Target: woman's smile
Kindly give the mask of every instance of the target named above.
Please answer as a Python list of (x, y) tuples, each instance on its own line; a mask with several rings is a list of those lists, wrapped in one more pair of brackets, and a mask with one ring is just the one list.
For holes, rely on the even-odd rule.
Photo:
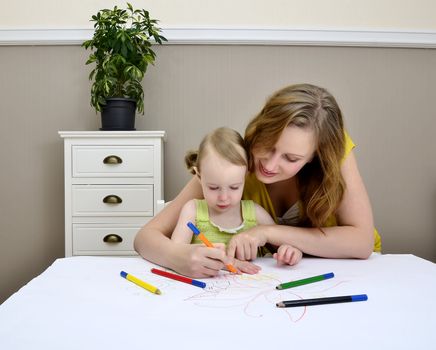
[(261, 161), (259, 161), (259, 169), (260, 173), (266, 177), (272, 177), (276, 175), (278, 173), (270, 171), (269, 171), (263, 166)]

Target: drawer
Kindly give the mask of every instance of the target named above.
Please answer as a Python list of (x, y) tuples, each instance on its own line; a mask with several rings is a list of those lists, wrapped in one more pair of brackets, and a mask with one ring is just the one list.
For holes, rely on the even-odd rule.
[(72, 147), (72, 177), (79, 177), (154, 177), (154, 146), (84, 146), (78, 145)]
[(153, 185), (72, 185), (72, 216), (154, 216), (154, 210)]
[(89, 225), (83, 225), (77, 224), (73, 226), (73, 255), (136, 255), (133, 244), (136, 233), (139, 231), (140, 227), (125, 225), (110, 225), (105, 226)]

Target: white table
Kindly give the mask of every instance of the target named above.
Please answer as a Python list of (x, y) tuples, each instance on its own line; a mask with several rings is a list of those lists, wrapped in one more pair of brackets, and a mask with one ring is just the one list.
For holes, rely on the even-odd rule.
[[(257, 275), (234, 276), (224, 272), (217, 278), (204, 280), (208, 286), (203, 289), (152, 274), (149, 269), (154, 265), (138, 257), (74, 257), (58, 259), (44, 272), (14, 294), (0, 306), (0, 349), (198, 349), (272, 349), (276, 348), (303, 349), (431, 349), (436, 345), (436, 264), (411, 255), (373, 255), (367, 261), (305, 258), (295, 267), (276, 267), (274, 259), (259, 259), (255, 261), (264, 269)], [(333, 296), (367, 293), (369, 301), (306, 307), (279, 309), (274, 304), (282, 300)], [(335, 278), (282, 291), (274, 289), (277, 284), (333, 271)], [(162, 295), (155, 295), (120, 277), (121, 269), (160, 288)]]

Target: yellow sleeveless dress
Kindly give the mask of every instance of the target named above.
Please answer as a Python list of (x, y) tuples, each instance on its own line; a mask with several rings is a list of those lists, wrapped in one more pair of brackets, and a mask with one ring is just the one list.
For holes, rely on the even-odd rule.
[[(252, 227), (256, 226), (257, 224), (254, 201), (249, 200), (241, 200), (241, 210), (243, 222), (239, 227), (232, 229), (226, 229), (220, 228), (210, 221), (208, 207), (205, 200), (195, 200), (196, 204), (196, 226), (207, 238), (212, 243), (223, 243), (227, 245), (230, 240), (234, 235), (247, 230)], [(194, 234), (190, 243), (193, 243), (199, 244), (203, 242)]]

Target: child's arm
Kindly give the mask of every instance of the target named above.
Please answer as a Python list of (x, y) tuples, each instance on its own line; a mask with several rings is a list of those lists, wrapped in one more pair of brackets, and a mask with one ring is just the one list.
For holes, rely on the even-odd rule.
[(177, 243), (183, 243), (190, 244), (191, 242), (193, 233), (187, 225), (188, 222), (195, 222), (196, 211), (196, 207), (195, 200), (188, 200), (182, 208), (180, 212), (178, 220), (171, 237), (171, 240)]
[[(195, 222), (196, 214), (196, 207), (195, 200), (189, 200), (182, 208), (176, 226), (171, 237), (171, 240), (177, 243), (181, 243), (190, 244), (192, 239), (193, 234), (191, 229), (187, 225), (188, 222)], [(236, 266), (241, 272), (251, 274), (256, 274), (260, 269), (260, 267), (251, 263), (244, 261), (239, 261), (236, 259), (231, 259)], [(221, 250), (225, 252), (225, 244), (215, 243), (213, 247)]]

